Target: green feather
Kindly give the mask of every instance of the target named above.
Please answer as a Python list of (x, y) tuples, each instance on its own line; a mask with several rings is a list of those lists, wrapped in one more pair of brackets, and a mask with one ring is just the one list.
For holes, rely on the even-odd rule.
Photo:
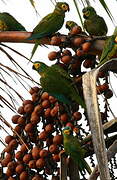
[(36, 61), (38, 62), (34, 62), (33, 67), (41, 76), (40, 81), (42, 88), (51, 95), (55, 96), (59, 101), (61, 101), (66, 104), (70, 104), (70, 100), (74, 101), (81, 105), (84, 109), (85, 108), (85, 104), (81, 97), (80, 96), (76, 87), (73, 82), (72, 78), (70, 77), (68, 73), (59, 66), (58, 65), (54, 65), (50, 66), (50, 67), (43, 63)]
[(8, 13), (4, 12), (2, 13), (0, 13), (0, 31), (26, 31), (26, 29), (12, 16)]
[(72, 129), (69, 127), (65, 127), (62, 132), (63, 134), (63, 141), (64, 149), (67, 154), (71, 156), (71, 157), (74, 161), (74, 162), (78, 164), (79, 172), (80, 170), (81, 174), (84, 172), (85, 172), (85, 170), (90, 174), (91, 174), (91, 170), (88, 164), (85, 160), (84, 157), (86, 152), (81, 146), (80, 142), (77, 137), (74, 137), (73, 134)]
[[(54, 11), (43, 18), (39, 23), (34, 29), (32, 33), (31, 37), (28, 38), (28, 40), (40, 39), (45, 37), (50, 36), (56, 32), (60, 29), (61, 29), (62, 26), (64, 22), (65, 12), (68, 11), (69, 11), (69, 5), (67, 3), (63, 2), (58, 2), (55, 7)], [(33, 52), (30, 59), (32, 58), (34, 54), (34, 50), (31, 52)]]

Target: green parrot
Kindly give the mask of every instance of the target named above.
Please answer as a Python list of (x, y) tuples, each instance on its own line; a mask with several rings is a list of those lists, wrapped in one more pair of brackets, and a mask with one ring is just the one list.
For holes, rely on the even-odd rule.
[(44, 91), (48, 92), (51, 96), (53, 96), (59, 100), (60, 101), (66, 104), (71, 104), (71, 100), (76, 102), (84, 108), (85, 108), (85, 104), (81, 97), (80, 96), (72, 79), (67, 72), (58, 65), (57, 64), (50, 66), (48, 66), (44, 63), (37, 61), (33, 63), (33, 67), (32, 68), (37, 71), (40, 75), (41, 76), (40, 81), (42, 87)]
[(37, 48), (40, 43), (40, 39), (45, 37), (50, 36), (56, 32), (60, 29), (61, 29), (62, 26), (64, 22), (65, 14), (66, 11), (69, 11), (69, 5), (67, 3), (63, 2), (58, 2), (55, 7), (54, 11), (43, 18), (42, 19), (39, 23), (34, 29), (32, 33), (31, 37), (28, 38), (28, 40), (32, 40), (36, 39), (36, 42), (32, 51), (32, 54), (30, 59), (32, 59), (33, 56)]
[(73, 136), (73, 132), (71, 128), (72, 127), (66, 126), (63, 130), (62, 132), (63, 136), (63, 141), (64, 149), (67, 155), (68, 154), (74, 161), (74, 162), (78, 164), (78, 167), (81, 174), (84, 174), (82, 173), (86, 171), (90, 174), (91, 174), (91, 170), (88, 164), (85, 160), (84, 158), (86, 151), (86, 150), (82, 148), (80, 142), (77, 137)]
[(73, 26), (74, 27), (79, 25), (73, 21), (67, 21), (66, 24), (66, 29), (70, 30), (68, 31), (72, 30)]
[(6, 12), (2, 12), (4, 13), (0, 13), (0, 31), (26, 31), (26, 29), (12, 16), (8, 13)]
[(90, 6), (87, 7), (82, 10), (84, 19), (85, 19), (84, 23), (84, 27), (89, 34), (89, 35), (93, 36), (91, 35), (98, 36), (103, 36), (107, 34), (108, 29), (106, 24), (103, 18), (96, 14), (96, 12), (94, 8)]
[(103, 64), (112, 58), (116, 56), (117, 58), (117, 26), (116, 26), (112, 36), (107, 39), (101, 55), (100, 61), (98, 65), (99, 66)]

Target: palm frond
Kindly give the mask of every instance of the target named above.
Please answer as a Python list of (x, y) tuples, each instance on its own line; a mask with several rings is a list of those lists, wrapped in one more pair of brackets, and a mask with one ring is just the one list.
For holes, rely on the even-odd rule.
[(83, 22), (81, 14), (79, 10), (78, 4), (76, 0), (73, 0), (75, 6), (80, 19), (82, 26), (83, 28)]

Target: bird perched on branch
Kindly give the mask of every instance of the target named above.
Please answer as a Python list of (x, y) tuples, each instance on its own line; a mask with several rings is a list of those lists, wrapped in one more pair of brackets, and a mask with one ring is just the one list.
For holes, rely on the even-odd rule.
[(85, 161), (84, 156), (86, 152), (81, 146), (80, 142), (77, 137), (73, 136), (73, 133), (71, 127), (68, 126), (64, 128), (62, 132), (63, 136), (63, 141), (64, 149), (67, 155), (68, 154), (78, 166), (79, 170), (81, 173), (82, 175), (83, 173), (83, 172), (87, 171), (90, 175), (91, 174), (91, 170), (87, 162)]
[(65, 14), (66, 11), (69, 11), (69, 5), (67, 3), (63, 2), (58, 2), (55, 7), (54, 11), (43, 18), (39, 23), (34, 29), (32, 34), (31, 37), (28, 38), (28, 40), (32, 40), (36, 39), (36, 42), (32, 51), (31, 58), (30, 58), (31, 60), (37, 48), (40, 43), (40, 39), (46, 37), (50, 36), (56, 32), (60, 29), (61, 29), (62, 26), (64, 22)]
[(83, 100), (80, 96), (78, 90), (77, 90), (75, 85), (68, 73), (58, 65), (47, 66), (45, 63), (39, 62), (37, 61), (33, 63), (33, 69), (37, 71), (40, 75), (41, 76), (40, 81), (42, 87), (44, 91), (48, 92), (48, 93), (56, 98), (60, 101), (66, 104), (72, 104), (71, 101), (75, 101), (76, 102), (84, 108), (85, 108), (85, 104)]
[(89, 35), (100, 36), (105, 36), (107, 33), (108, 29), (104, 19), (98, 15), (97, 14), (94, 8), (90, 6), (87, 7), (82, 10), (84, 19), (85, 19), (84, 23), (84, 27), (89, 34)]
[(116, 26), (112, 36), (111, 36), (106, 40), (105, 45), (102, 52), (99, 64), (98, 66), (102, 65), (103, 64), (109, 60), (115, 57), (117, 57), (117, 26)]
[(24, 27), (12, 16), (8, 13), (4, 12), (2, 13), (0, 13), (0, 31), (26, 31), (25, 27)]

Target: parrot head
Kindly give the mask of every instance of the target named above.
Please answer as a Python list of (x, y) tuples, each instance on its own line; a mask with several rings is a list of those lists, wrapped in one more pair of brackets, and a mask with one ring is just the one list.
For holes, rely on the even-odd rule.
[(77, 23), (76, 23), (73, 21), (67, 21), (66, 24), (66, 28), (70, 30), (75, 26), (78, 26)]
[(58, 2), (57, 4), (56, 2), (55, 11), (66, 13), (64, 12), (66, 12), (70, 10), (69, 5), (67, 3), (63, 2)]
[(87, 7), (82, 10), (84, 19), (88, 19), (94, 15), (96, 14), (96, 12), (94, 8), (90, 6)]
[(44, 63), (39, 61), (35, 61), (33, 64), (32, 69), (36, 70), (41, 76), (47, 68), (48, 66)]
[(67, 126), (63, 129), (63, 131), (62, 132), (64, 136), (71, 135), (72, 135), (72, 131), (71, 127)]

